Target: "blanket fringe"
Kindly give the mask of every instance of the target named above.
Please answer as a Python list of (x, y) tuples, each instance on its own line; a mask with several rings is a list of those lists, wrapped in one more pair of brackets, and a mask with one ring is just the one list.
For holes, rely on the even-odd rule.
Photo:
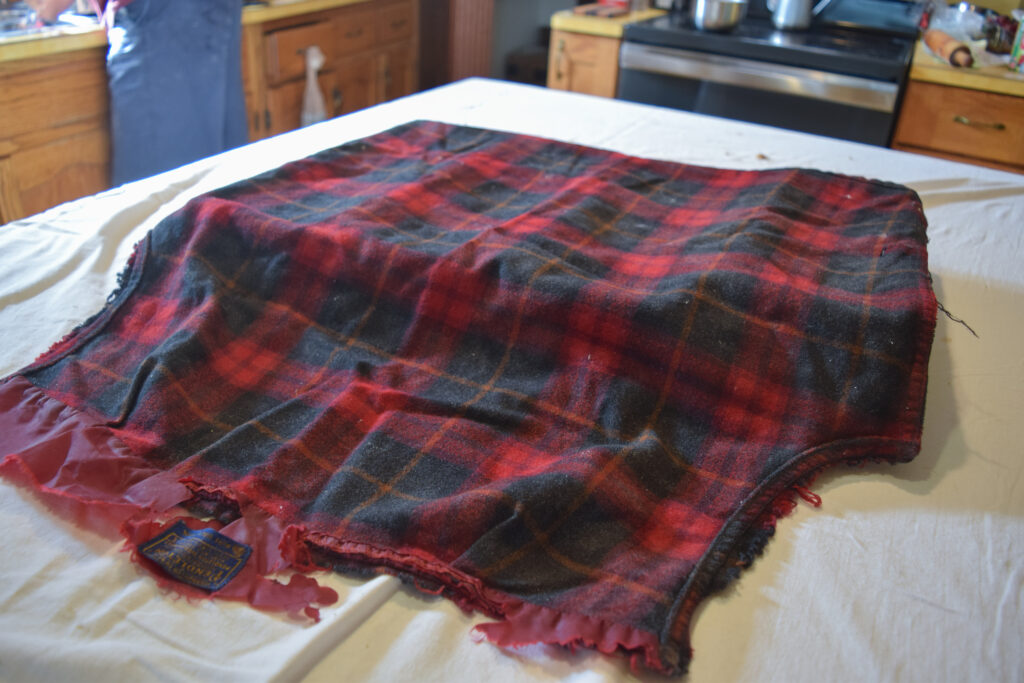
[[(443, 594), (468, 612), (478, 610), (501, 621), (477, 625), (474, 634), (504, 648), (543, 643), (572, 648), (582, 646), (628, 658), (632, 667), (677, 675), (690, 657), (684, 646), (662, 642), (657, 634), (579, 614), (562, 612), (513, 599), (423, 553), (394, 551), (340, 540), (296, 525), (285, 525), (242, 492), (201, 485), (189, 479), (145, 471), (146, 462), (133, 456), (110, 430), (48, 396), (22, 378), (11, 378), (0, 385), (0, 404), (33, 404), (28, 412), (49, 418), (1, 427), (17, 433), (18, 448), (0, 462), (0, 474), (34, 491), (54, 510), (81, 527), (110, 537), (126, 539), (133, 561), (150, 572), (162, 587), (190, 599), (211, 597), (246, 602), (259, 609), (282, 611), (296, 618), (318, 620), (320, 607), (336, 603), (338, 595), (305, 574), (325, 569), (395, 574), (427, 594)], [(210, 528), (254, 549), (247, 564), (225, 587), (213, 593), (177, 581), (138, 552), (138, 547), (180, 519), (191, 529)], [(776, 520), (793, 512), (798, 496), (817, 506), (821, 499), (806, 488), (806, 481), (791, 486), (770, 505), (739, 544), (732, 560), (718, 575), (718, 583), (725, 585), (758, 557), (774, 532)], [(83, 482), (79, 471), (73, 488), (63, 485), (62, 468), (74, 468), (81, 459), (80, 448), (109, 449), (104, 468)], [(295, 572), (286, 584), (268, 577), (281, 571)], [(170, 511), (178, 506), (193, 514), (176, 516)], [(79, 442), (67, 434), (91, 434)]]
[(333, 537), (292, 527), (293, 541), (287, 544), (292, 552), (301, 547), (312, 547), (318, 565), (329, 565), (337, 571), (360, 574), (388, 573), (396, 576), (425, 594), (443, 595), (469, 613), (479, 611), (501, 621), (477, 625), (472, 632), (476, 640), (485, 639), (498, 646), (511, 648), (538, 643), (557, 645), (572, 649), (579, 646), (597, 649), (602, 653), (626, 656), (635, 672), (645, 668), (668, 674), (682, 673), (679, 663), (685, 660), (674, 646), (661, 644), (657, 634), (579, 614), (563, 612), (510, 598), (484, 585), (480, 580), (457, 571), (445, 563), (417, 552), (398, 552), (361, 543), (342, 542)]
[[(670, 674), (679, 672), (663, 660), (664, 653), (656, 635), (619, 624), (609, 623), (599, 619), (581, 615), (564, 613), (541, 606), (521, 603), (504, 611), (504, 621), (476, 625), (473, 630), (476, 639), (485, 639), (500, 647), (515, 647), (538, 643), (557, 644), (571, 649), (582, 646), (595, 649), (605, 654), (625, 655), (630, 661), (631, 668), (636, 672), (646, 668)], [(664, 658), (678, 662), (679, 656)]]
[[(297, 544), (294, 530), (283, 529), (277, 520), (252, 505), (242, 505), (230, 524), (191, 516), (172, 516), (171, 509), (195, 501), (200, 507), (212, 497), (205, 491), (201, 501), (190, 488), (171, 473), (152, 470), (145, 461), (132, 455), (108, 428), (95, 423), (80, 412), (49, 397), (17, 375), (0, 383), (0, 426), (12, 451), (0, 461), (0, 474), (13, 483), (33, 491), (51, 511), (78, 527), (112, 540), (125, 540), (133, 561), (153, 575), (160, 586), (188, 598), (218, 598), (247, 602), (260, 610), (283, 611), (296, 618), (319, 620), (318, 607), (335, 603), (339, 597), (332, 589), (320, 586), (313, 578), (295, 573), (286, 584), (267, 576), (290, 568), (289, 558), (302, 556), (288, 546)], [(254, 550), (245, 566), (225, 587), (212, 593), (175, 580), (138, 552), (138, 546), (181, 519), (190, 529), (211, 528)], [(307, 562), (296, 568), (300, 571), (319, 569)], [(86, 450), (98, 457), (85, 458)], [(32, 415), (32, 419), (20, 419), (16, 416)], [(231, 506), (220, 504), (218, 511)], [(18, 405), (23, 411), (9, 410)]]

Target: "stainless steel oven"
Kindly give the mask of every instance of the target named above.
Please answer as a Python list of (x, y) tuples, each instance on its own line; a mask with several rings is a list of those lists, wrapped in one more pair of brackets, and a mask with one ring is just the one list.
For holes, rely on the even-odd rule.
[(681, 11), (626, 27), (620, 55), (619, 98), (731, 118), (879, 145), (889, 144), (910, 61), (916, 29), (914, 5), (884, 0), (833, 0), (832, 5), (841, 9), (837, 15), (819, 17), (808, 31), (781, 31), (774, 28), (762, 0), (754, 0), (747, 17), (731, 32), (718, 33), (697, 30)]

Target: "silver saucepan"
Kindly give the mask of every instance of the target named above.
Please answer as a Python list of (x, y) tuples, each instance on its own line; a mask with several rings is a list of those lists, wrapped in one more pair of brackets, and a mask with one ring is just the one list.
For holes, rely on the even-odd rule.
[(746, 0), (692, 0), (691, 10), (694, 24), (698, 29), (708, 31), (727, 31), (733, 29), (745, 16), (748, 4)]

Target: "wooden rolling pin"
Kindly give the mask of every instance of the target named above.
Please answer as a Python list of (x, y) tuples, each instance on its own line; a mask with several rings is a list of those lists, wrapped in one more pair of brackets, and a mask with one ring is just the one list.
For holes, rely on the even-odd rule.
[(924, 33), (925, 44), (935, 54), (955, 67), (970, 67), (975, 62), (968, 46), (941, 30), (931, 29)]

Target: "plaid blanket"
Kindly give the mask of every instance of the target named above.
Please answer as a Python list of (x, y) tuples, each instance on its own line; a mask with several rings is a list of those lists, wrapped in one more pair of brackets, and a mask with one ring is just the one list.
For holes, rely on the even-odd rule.
[(927, 269), (924, 215), (914, 192), (891, 184), (801, 169), (744, 172), (680, 165), (501, 132), (420, 121), (338, 147), (199, 198), (160, 224), (142, 241), (109, 306), (0, 387), (0, 471), (29, 485), (84, 526), (117, 531), (138, 546), (183, 517), (192, 528), (211, 527), (255, 549), (246, 569), (215, 594), (309, 613), (332, 597), (300, 574), (287, 587), (260, 576), (281, 567), (392, 572), (499, 620), (479, 629), (499, 645), (542, 642), (592, 646), (664, 672), (681, 673), (690, 659), (689, 625), (696, 603), (750, 561), (790, 496), (823, 466), (868, 459), (907, 461), (919, 451), (927, 368), (936, 310)]

